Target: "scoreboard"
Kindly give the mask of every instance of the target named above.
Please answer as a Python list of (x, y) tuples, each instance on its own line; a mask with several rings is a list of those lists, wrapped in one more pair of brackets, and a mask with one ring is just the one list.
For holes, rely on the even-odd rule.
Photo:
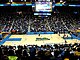
[(35, 2), (35, 11), (38, 12), (51, 12), (52, 10), (52, 2)]
[(52, 6), (52, 2), (50, 2), (49, 0), (47, 1), (41, 1), (43, 2), (39, 1), (35, 2), (32, 4), (32, 9), (34, 13), (35, 16), (41, 16), (42, 18), (42, 16), (46, 17), (47, 16), (51, 16), (52, 9), (53, 7)]

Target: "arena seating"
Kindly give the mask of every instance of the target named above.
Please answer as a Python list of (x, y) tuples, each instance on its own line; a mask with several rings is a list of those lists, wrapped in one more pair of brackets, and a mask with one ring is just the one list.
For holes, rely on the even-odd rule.
[(7, 60), (11, 59), (22, 60), (27, 60), (25, 59), (30, 60), (45, 60), (43, 59), (48, 60), (64, 60), (67, 59), (72, 60), (76, 59), (74, 60), (80, 59), (80, 44), (55, 44), (53, 45), (40, 45), (42, 46), (33, 45), (19, 46), (5, 46), (1, 45), (0, 48), (0, 60)]
[(63, 32), (68, 32), (68, 30), (74, 30), (78, 28), (79, 28), (80, 21), (79, 20), (80, 18), (79, 17), (77, 18), (76, 19), (75, 15), (64, 13), (66, 14), (57, 13), (59, 14), (55, 14), (50, 17), (44, 19), (36, 17), (38, 18), (33, 17), (35, 16), (30, 16), (30, 17), (26, 14), (25, 16), (24, 13), (22, 18), (22, 15), (17, 15), (19, 14), (13, 15), (15, 14), (8, 15), (6, 14), (1, 16), (0, 20), (1, 22), (0, 23), (2, 27), (3, 25), (2, 30), (2, 31), (6, 32), (10, 32), (12, 30), (16, 30), (16, 32), (19, 32), (24, 33), (28, 32), (29, 27), (28, 29), (29, 25), (30, 27), (30, 32), (47, 32), (51, 31), (51, 32), (55, 31), (56, 32), (60, 32), (65, 33)]
[(29, 30), (28, 29), (29, 21), (28, 23), (29, 20), (27, 16), (24, 16), (24, 18), (22, 18), (18, 16), (17, 16), (14, 22), (11, 30), (16, 30), (16, 32), (21, 33), (25, 33)]
[[(68, 31), (73, 30), (75, 30), (79, 28), (80, 26), (80, 20), (79, 22), (80, 17), (76, 16), (75, 15), (75, 14), (61, 13), (56, 13), (51, 16), (47, 18), (42, 19), (44, 18), (40, 18), (32, 16), (28, 16), (28, 14), (27, 13), (23, 14), (25, 13), (17, 14), (17, 12), (15, 16), (15, 14), (10, 14), (8, 13), (6, 14), (7, 13), (0, 15), (1, 18), (0, 19), (1, 23), (0, 21), (1, 29), (0, 30), (3, 32), (11, 32), (17, 34), (24, 34), (32, 32), (47, 32), (62, 33), (68, 33)], [(80, 35), (77, 35), (78, 39), (80, 39), (79, 36)]]
[[(0, 29), (1, 32), (11, 32), (11, 34), (6, 37), (6, 38), (1, 41), (0, 42), (0, 60), (67, 60), (65, 59), (72, 60), (80, 60), (80, 43), (78, 41), (80, 39), (79, 36), (80, 38), (80, 33), (72, 32), (71, 31), (71, 30), (75, 30), (79, 28), (80, 28), (80, 15), (71, 14), (66, 12), (64, 13), (58, 12), (60, 13), (53, 13), (52, 11), (52, 15), (49, 17), (47, 17), (43, 19), (42, 17), (38, 17), (32, 16), (32, 14), (33, 12), (26, 11), (29, 10), (29, 8), (26, 8), (27, 10), (24, 10), (27, 12), (22, 11), (25, 9), (19, 8), (21, 9), (15, 8), (12, 12), (13, 6), (12, 9), (8, 8), (10, 9), (5, 8), (5, 9), (6, 10), (0, 9), (0, 11), (2, 10), (4, 11), (0, 12)], [(40, 46), (36, 45), (30, 45), (30, 43), (34, 43), (37, 44), (39, 43), (35, 43), (36, 40), (36, 42), (40, 42), (39, 44), (41, 44), (42, 42), (42, 44), (47, 42), (47, 41), (47, 39), (49, 44), (45, 44)], [(66, 41), (70, 43), (68, 44), (65, 43), (65, 39), (64, 38), (65, 34), (68, 35), (68, 39), (71, 39), (71, 40)], [(43, 35), (43, 36), (39, 34), (41, 34), (47, 34), (47, 38)], [(59, 44), (50, 44), (53, 43), (55, 42)], [(34, 36), (29, 37), (30, 34)], [(9, 44), (15, 46), (8, 46)], [(0, 38), (2, 38), (2, 35), (0, 35)], [(70, 44), (72, 42), (76, 44)], [(38, 35), (35, 36), (35, 35), (33, 34), (38, 34)], [(61, 42), (65, 44), (61, 44), (58, 43), (61, 43)], [(22, 36), (18, 34), (23, 34)], [(61, 37), (60, 34), (63, 34)], [(72, 40), (71, 37), (72, 39), (73, 37), (73, 42)], [(76, 43), (74, 42), (78, 42), (79, 43)], [(18, 44), (22, 43), (21, 44), (21, 45)], [(72, 34), (69, 33), (71, 32)], [(27, 36), (25, 35), (28, 34)], [(38, 40), (41, 39), (43, 40)], [(28, 43), (29, 45), (26, 44)], [(50, 33), (50, 37), (49, 35)], [(54, 42), (52, 41), (54, 40)], [(44, 42), (45, 40), (46, 42)], [(7, 12), (4, 12), (5, 11)], [(12, 34), (14, 35), (11, 35)], [(54, 35), (51, 35), (52, 34)], [(20, 38), (21, 37), (23, 38)], [(40, 38), (37, 38), (38, 37)], [(22, 40), (24, 41), (21, 41)]]

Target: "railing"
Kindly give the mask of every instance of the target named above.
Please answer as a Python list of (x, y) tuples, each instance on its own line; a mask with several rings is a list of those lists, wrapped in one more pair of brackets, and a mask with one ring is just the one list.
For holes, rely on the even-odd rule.
[(37, 34), (54, 34), (54, 32), (27, 32), (26, 34), (30, 35)]

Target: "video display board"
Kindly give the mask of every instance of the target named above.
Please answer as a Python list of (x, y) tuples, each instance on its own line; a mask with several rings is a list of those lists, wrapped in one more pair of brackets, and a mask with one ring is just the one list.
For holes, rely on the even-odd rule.
[(35, 2), (35, 11), (38, 12), (52, 12), (52, 2)]

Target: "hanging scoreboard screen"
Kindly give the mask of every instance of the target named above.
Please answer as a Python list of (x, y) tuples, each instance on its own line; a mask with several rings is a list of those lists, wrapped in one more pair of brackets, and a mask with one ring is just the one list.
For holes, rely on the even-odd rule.
[(52, 12), (52, 2), (35, 2), (35, 11), (38, 12)]

